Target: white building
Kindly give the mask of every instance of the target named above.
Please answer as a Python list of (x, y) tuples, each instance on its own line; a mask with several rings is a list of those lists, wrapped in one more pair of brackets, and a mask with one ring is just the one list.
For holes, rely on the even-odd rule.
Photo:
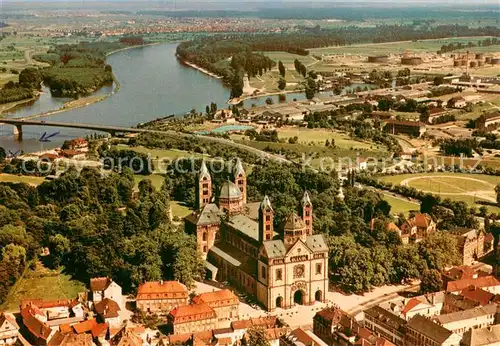
[(0, 313), (0, 345), (11, 345), (15, 344), (18, 338), (19, 331), (19, 327), (16, 322), (15, 318), (12, 314), (8, 313)]
[(497, 304), (490, 304), (485, 306), (475, 308), (462, 311), (454, 312), (449, 314), (441, 315), (435, 318), (436, 323), (453, 332), (461, 336), (466, 332), (472, 329), (485, 328), (494, 324), (495, 316), (497, 309)]
[(90, 289), (92, 293), (92, 300), (94, 304), (100, 302), (103, 298), (108, 298), (116, 302), (121, 307), (123, 307), (123, 303), (122, 288), (115, 282), (111, 278), (105, 277), (101, 277), (97, 278), (92, 278), (90, 281)]

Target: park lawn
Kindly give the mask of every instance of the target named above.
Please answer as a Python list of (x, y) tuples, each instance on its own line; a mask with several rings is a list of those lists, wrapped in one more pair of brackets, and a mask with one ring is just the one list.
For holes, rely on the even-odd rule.
[(26, 183), (33, 185), (39, 185), (44, 182), (45, 178), (43, 177), (30, 176), (22, 175), (16, 175), (10, 174), (0, 173), (0, 182)]
[(274, 52), (261, 52), (266, 56), (277, 62), (280, 61), (288, 68), (294, 69), (294, 64), (295, 58), (301, 62), (305, 65), (311, 64), (317, 61), (309, 55), (308, 56), (304, 56), (296, 54), (292, 54), (287, 52), (276, 51)]
[[(388, 176), (384, 176), (379, 179), (386, 181), (392, 182), (394, 184), (398, 184), (407, 179), (412, 178), (419, 176), (429, 176), (433, 177), (446, 176), (452, 176), (468, 178), (478, 179), (494, 185), (498, 183), (499, 178), (497, 176), (493, 176), (481, 174), (454, 173), (452, 172), (439, 172), (437, 173), (432, 172), (428, 173), (421, 173), (417, 175), (415, 174), (407, 174)], [(455, 180), (455, 181), (451, 180), (453, 184), (460, 180), (459, 179)], [(413, 185), (413, 181), (410, 185)]]
[(38, 262), (34, 270), (28, 268), (23, 275), (11, 289), (7, 298), (0, 310), (11, 311), (19, 311), (19, 305), (21, 300), (30, 299), (39, 299), (50, 300), (69, 299), (76, 298), (79, 292), (84, 292), (86, 289), (84, 284), (78, 281), (74, 280), (68, 275), (64, 274), (62, 270), (52, 270), (48, 269)]
[(332, 54), (341, 54), (345, 53), (350, 54), (374, 54), (378, 55), (382, 54), (399, 53), (403, 53), (407, 50), (414, 52), (434, 52), (439, 50), (444, 44), (457, 43), (461, 42), (466, 44), (470, 41), (476, 44), (478, 40), (482, 40), (488, 37), (466, 37), (464, 38), (448, 38), (428, 40), (422, 40), (414, 42), (410, 41), (381, 43), (379, 44), (363, 44), (347, 46), (338, 46), (321, 48), (309, 49), (310, 53), (318, 56)]
[(438, 177), (430, 177), (424, 178), (409, 182), (410, 186), (420, 190), (429, 191), (436, 191), (439, 193), (458, 193), (470, 191), (485, 190), (490, 190), (491, 186), (489, 183), (477, 181), (473, 181), (465, 179), (453, 179), (442, 177), (436, 176)]
[[(454, 173), (449, 172), (447, 173), (424, 173), (417, 175), (408, 174), (391, 176), (385, 176), (380, 178), (381, 180), (391, 182), (394, 184), (399, 184), (403, 181), (409, 178), (413, 178), (418, 176), (423, 177), (427, 176), (434, 177), (434, 182), (423, 178), (420, 180), (409, 182), (409, 186), (426, 191), (430, 191), (435, 194), (444, 193), (459, 193), (463, 192), (464, 194), (451, 195), (443, 194), (440, 195), (442, 199), (449, 199), (455, 201), (461, 201), (465, 202), (471, 207), (478, 209), (483, 204), (477, 203), (483, 201), (492, 204), (492, 201), (484, 199), (479, 195), (467, 195), (466, 192), (483, 191), (489, 191), (491, 188), (491, 198), (495, 195), (493, 186), (497, 184), (499, 180), (497, 176), (493, 176), (478, 174)], [(443, 176), (452, 176), (477, 179), (484, 181), (485, 184), (469, 180), (448, 178), (443, 178)], [(500, 208), (493, 205), (486, 205), (489, 211), (495, 213), (500, 212)], [(446, 182), (440, 184), (438, 182)]]
[(134, 177), (135, 183), (135, 187), (137, 188), (140, 182), (143, 180), (149, 179), (151, 182), (154, 188), (158, 189), (162, 186), (165, 179), (163, 175), (157, 174), (145, 175), (135, 174)]
[(387, 201), (391, 206), (391, 213), (395, 215), (402, 213), (406, 215), (411, 211), (415, 210), (419, 210), (420, 208), (419, 204), (417, 204), (397, 198), (394, 197), (384, 193), (383, 195), (383, 199)]
[(177, 201), (170, 201), (170, 205), (172, 210), (172, 215), (174, 218), (177, 217), (182, 219), (183, 218), (190, 214), (193, 210), (190, 208), (186, 206), (181, 202)]
[(288, 139), (297, 136), (300, 144), (307, 144), (311, 143), (324, 145), (327, 140), (331, 141), (333, 138), (335, 141), (335, 145), (340, 148), (352, 149), (380, 149), (380, 146), (375, 143), (363, 142), (350, 138), (348, 135), (331, 130), (325, 129), (312, 129), (292, 127), (284, 127), (277, 130), (279, 139)]
[[(264, 73), (262, 76), (257, 76), (250, 78), (249, 82), (251, 86), (260, 90), (265, 90), (268, 92), (276, 91), (276, 92), (280, 91), (278, 88), (278, 81), (282, 78), (279, 73), (277, 69)], [(299, 83), (305, 79), (293, 69), (287, 69), (284, 80), (285, 79), (287, 83), (285, 90), (288, 91), (293, 91), (300, 87)]]

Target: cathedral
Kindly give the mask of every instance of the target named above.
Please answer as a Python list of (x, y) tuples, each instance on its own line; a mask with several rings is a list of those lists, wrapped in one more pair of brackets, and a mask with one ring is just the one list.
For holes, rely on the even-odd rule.
[(269, 311), (279, 308), (288, 308), (298, 304), (310, 305), (317, 301), (325, 301), (328, 290), (328, 248), (322, 234), (313, 235), (313, 207), (308, 193), (306, 191), (301, 201), (300, 216), (294, 212), (287, 216), (278, 233), (274, 228), (274, 212), (271, 202), (267, 196), (260, 202), (247, 203), (247, 192), (246, 175), (242, 163), (238, 159), (233, 173), (234, 181), (227, 180), (221, 185), (215, 204), (213, 197), (213, 188), (210, 173), (203, 161), (199, 174), (197, 190), (198, 210), (185, 218), (185, 231), (196, 236), (199, 249), (204, 258), (209, 278), (222, 282), (226, 281), (239, 290), (255, 297)]

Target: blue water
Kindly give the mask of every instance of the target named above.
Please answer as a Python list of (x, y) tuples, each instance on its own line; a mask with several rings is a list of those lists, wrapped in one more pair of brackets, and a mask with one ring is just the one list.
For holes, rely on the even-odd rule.
[(225, 126), (218, 127), (210, 131), (200, 131), (196, 133), (198, 134), (202, 134), (202, 135), (206, 134), (213, 133), (219, 134), (232, 131), (244, 131), (249, 130), (255, 128), (253, 126), (245, 125), (223, 125)]

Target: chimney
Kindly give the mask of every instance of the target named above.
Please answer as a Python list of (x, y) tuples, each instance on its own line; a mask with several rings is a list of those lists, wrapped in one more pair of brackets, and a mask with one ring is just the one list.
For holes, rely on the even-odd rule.
[(160, 280), (160, 284), (163, 285), (164, 281), (162, 280)]
[(432, 293), (431, 296), (431, 301), (432, 305), (435, 305), (435, 293)]

